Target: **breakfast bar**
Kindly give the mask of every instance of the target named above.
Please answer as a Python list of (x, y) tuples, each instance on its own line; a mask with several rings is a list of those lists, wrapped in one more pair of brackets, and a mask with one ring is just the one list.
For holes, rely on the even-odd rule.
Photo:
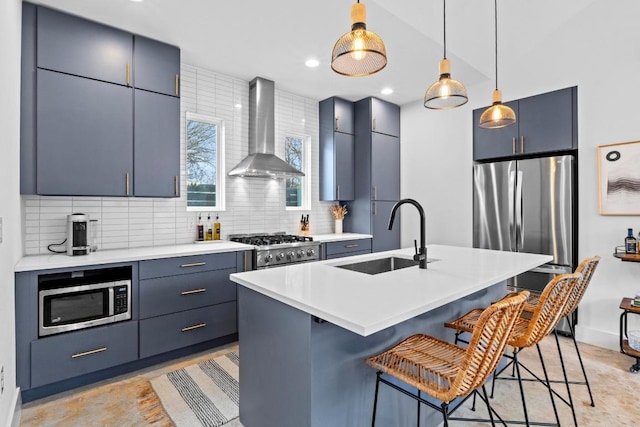
[[(307, 426), (370, 426), (376, 373), (364, 364), (364, 359), (395, 344), (414, 333), (424, 333), (452, 340), (442, 326), (443, 322), (459, 316), (472, 308), (487, 305), (506, 294), (506, 279), (548, 262), (551, 256), (436, 245), (429, 245), (427, 254), (429, 262), (425, 270), (415, 265), (381, 272), (363, 272), (367, 261), (395, 258), (412, 260), (413, 248), (256, 271), (232, 274), (231, 279), (238, 284), (238, 311), (240, 358), (240, 419), (245, 427), (272, 425), (296, 427)], [(415, 401), (383, 388), (380, 392), (377, 421), (380, 425), (415, 426)], [(421, 412), (424, 421), (437, 419), (438, 414), (426, 409)]]

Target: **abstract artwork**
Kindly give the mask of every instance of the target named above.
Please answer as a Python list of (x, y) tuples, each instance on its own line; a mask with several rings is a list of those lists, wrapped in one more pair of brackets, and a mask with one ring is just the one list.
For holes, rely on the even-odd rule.
[(640, 215), (640, 141), (630, 142), (598, 146), (599, 197), (599, 209), (601, 215)]

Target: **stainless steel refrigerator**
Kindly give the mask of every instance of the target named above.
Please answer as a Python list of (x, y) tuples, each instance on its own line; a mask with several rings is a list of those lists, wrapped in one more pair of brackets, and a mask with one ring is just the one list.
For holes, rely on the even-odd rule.
[[(509, 280), (508, 285), (513, 290), (529, 289), (539, 292), (557, 274), (574, 271), (577, 264), (577, 197), (575, 158), (571, 155), (545, 157), (475, 164), (474, 168), (473, 247), (508, 251), (547, 254), (554, 257), (551, 262)], [(568, 331), (567, 324), (561, 324), (558, 329)]]

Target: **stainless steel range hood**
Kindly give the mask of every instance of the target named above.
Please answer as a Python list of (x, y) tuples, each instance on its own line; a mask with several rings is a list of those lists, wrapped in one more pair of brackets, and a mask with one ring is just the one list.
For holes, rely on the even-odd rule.
[(257, 76), (250, 82), (249, 101), (249, 155), (244, 159), (227, 174), (231, 176), (253, 177), (264, 178), (283, 178), (291, 176), (304, 176), (304, 173), (295, 168), (275, 155), (275, 109), (274, 82)]

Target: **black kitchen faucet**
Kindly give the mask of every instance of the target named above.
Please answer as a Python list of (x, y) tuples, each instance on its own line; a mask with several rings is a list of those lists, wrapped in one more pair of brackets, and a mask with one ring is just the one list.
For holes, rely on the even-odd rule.
[(392, 229), (396, 211), (401, 205), (408, 203), (416, 207), (420, 216), (420, 248), (418, 248), (416, 240), (414, 240), (415, 254), (413, 258), (415, 261), (419, 261), (419, 268), (423, 269), (427, 268), (426, 232), (426, 220), (424, 210), (420, 204), (415, 199), (402, 199), (393, 206), (388, 225), (388, 230)]

